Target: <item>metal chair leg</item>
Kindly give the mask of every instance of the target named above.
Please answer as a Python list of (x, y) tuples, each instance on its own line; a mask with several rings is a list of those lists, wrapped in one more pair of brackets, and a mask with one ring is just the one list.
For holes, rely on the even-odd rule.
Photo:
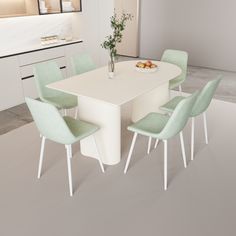
[(124, 172), (126, 174), (130, 161), (133, 150), (135, 145), (136, 139), (138, 134), (136, 133), (135, 132), (133, 138), (132, 142), (128, 156), (125, 167)]
[(191, 132), (191, 160), (195, 159), (194, 158), (194, 138), (195, 124), (195, 119), (196, 118), (192, 117)]
[(159, 140), (157, 138), (155, 144), (154, 148), (156, 149), (159, 142)]
[(205, 140), (206, 144), (208, 144), (208, 136), (207, 125), (206, 112), (203, 113), (204, 126)]
[(182, 87), (183, 86), (179, 85), (179, 90), (181, 97), (182, 95)]
[(167, 190), (167, 150), (168, 152), (167, 147), (167, 140), (163, 140), (164, 144), (164, 190)]
[(74, 118), (77, 119), (78, 115), (78, 105), (75, 109), (75, 114)]
[(148, 144), (147, 154), (150, 154), (150, 152), (152, 141), (152, 137), (149, 137)]
[(46, 138), (43, 136), (42, 135), (41, 147), (40, 156), (38, 170), (38, 177), (37, 175), (38, 179), (41, 177), (41, 173), (43, 160), (44, 155), (45, 143)]
[(71, 166), (72, 150), (71, 145), (66, 145), (67, 157), (67, 162), (68, 172), (69, 188), (70, 196), (73, 196), (73, 192), (72, 181), (72, 177)]
[(184, 164), (184, 167), (187, 168), (186, 156), (185, 151), (184, 141), (183, 137), (183, 133), (181, 130), (180, 135), (181, 147), (183, 160)]

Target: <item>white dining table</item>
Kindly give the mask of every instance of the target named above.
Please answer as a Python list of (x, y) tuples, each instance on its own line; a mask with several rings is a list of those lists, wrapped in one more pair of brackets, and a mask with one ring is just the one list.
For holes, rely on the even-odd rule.
[[(116, 63), (115, 68), (115, 76), (112, 80), (108, 76), (108, 69), (106, 66), (50, 84), (46, 87), (78, 96), (79, 119), (87, 121), (98, 125), (100, 128), (96, 135), (97, 142), (103, 163), (109, 165), (114, 165), (120, 162), (121, 158), (121, 107), (127, 103), (131, 103), (131, 117), (133, 122), (137, 121), (150, 112), (158, 112), (160, 106), (169, 101), (169, 81), (175, 78), (181, 74), (182, 70), (177, 66), (166, 62), (154, 61), (158, 66), (155, 72), (138, 72), (135, 67), (137, 60)], [(96, 146), (93, 138), (89, 137), (81, 140), (81, 153), (89, 157), (98, 158)]]

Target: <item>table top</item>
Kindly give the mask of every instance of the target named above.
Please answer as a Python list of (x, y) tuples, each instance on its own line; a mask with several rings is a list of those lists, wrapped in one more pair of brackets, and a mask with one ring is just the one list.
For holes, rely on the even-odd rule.
[(119, 106), (128, 102), (132, 100), (141, 95), (151, 91), (161, 85), (168, 82), (170, 80), (175, 78), (181, 74), (182, 70), (177, 66), (169, 63), (157, 61), (152, 61), (159, 66), (155, 72), (145, 73), (136, 71), (135, 65), (138, 62), (133, 60), (134, 61), (126, 61), (120, 62), (115, 64), (115, 76), (112, 80), (108, 76), (108, 70), (107, 66), (96, 69), (92, 71), (71, 77), (67, 79), (50, 84), (47, 87), (61, 91), (78, 96), (88, 97), (99, 100)]

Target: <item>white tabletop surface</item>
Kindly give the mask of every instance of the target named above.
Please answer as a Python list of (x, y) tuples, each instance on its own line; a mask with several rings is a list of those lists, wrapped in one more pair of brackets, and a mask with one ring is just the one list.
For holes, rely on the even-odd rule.
[(78, 96), (83, 96), (92, 98), (113, 104), (119, 106), (126, 103), (147, 92), (149, 92), (162, 84), (166, 83), (170, 80), (175, 78), (180, 75), (182, 71), (178, 66), (164, 62), (156, 61), (153, 62), (159, 66), (156, 72), (148, 73), (144, 73), (136, 71), (135, 66), (138, 61), (125, 61), (123, 62), (116, 63), (115, 68), (115, 76), (112, 80), (108, 78), (108, 70), (107, 66), (79, 75), (57, 82), (48, 85), (48, 87), (71, 94)]

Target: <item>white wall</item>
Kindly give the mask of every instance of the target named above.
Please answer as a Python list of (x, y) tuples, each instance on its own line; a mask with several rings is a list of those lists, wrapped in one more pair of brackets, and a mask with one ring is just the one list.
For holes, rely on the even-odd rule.
[(110, 18), (114, 11), (114, 4), (113, 0), (85, 0), (82, 5), (83, 11), (79, 14), (75, 14), (73, 17), (73, 32), (80, 38), (85, 39), (85, 44), (86, 50), (94, 56), (94, 58), (99, 65), (106, 65), (108, 56), (106, 50), (102, 49), (100, 45), (106, 36), (110, 34)]
[(83, 39), (84, 50), (92, 54), (97, 64), (103, 64), (107, 61), (106, 56), (106, 51), (102, 49), (100, 45), (105, 36), (110, 33), (110, 17), (113, 13), (114, 9), (114, 5), (113, 0), (84, 0), (82, 6), (82, 12), (78, 13), (55, 14), (51, 15), (4, 18), (0, 18), (0, 53), (6, 51), (13, 50), (11, 51), (17, 50), (20, 48), (26, 48), (32, 45), (40, 44), (40, 37), (48, 35), (64, 35), (73, 34), (74, 37)]
[(170, 0), (141, 0), (141, 29), (140, 56), (147, 58), (155, 58), (159, 59), (164, 49), (169, 48), (181, 49), (189, 52), (189, 64), (193, 65), (236, 71), (236, 32), (235, 28), (236, 16), (235, 12), (236, 6), (236, 0), (180, 0), (176, 1)]
[(128, 56), (134, 57), (138, 57), (139, 55), (139, 4), (140, 0), (128, 0), (130, 1), (124, 0), (115, 0), (115, 10), (119, 17), (122, 13), (127, 13), (132, 15), (132, 20), (127, 22), (126, 21), (126, 26), (124, 31), (122, 33), (123, 37), (122, 38), (122, 42), (117, 45), (117, 50), (118, 54)]
[(27, 47), (31, 45), (35, 45), (40, 43), (40, 37), (48, 35), (56, 34), (60, 35), (66, 31), (68, 33), (72, 31), (71, 24), (71, 20), (72, 14), (54, 14), (56, 15), (34, 16), (20, 17), (4, 18), (0, 18), (0, 51), (2, 51), (10, 49), (14, 50), (23, 47), (23, 48)]

